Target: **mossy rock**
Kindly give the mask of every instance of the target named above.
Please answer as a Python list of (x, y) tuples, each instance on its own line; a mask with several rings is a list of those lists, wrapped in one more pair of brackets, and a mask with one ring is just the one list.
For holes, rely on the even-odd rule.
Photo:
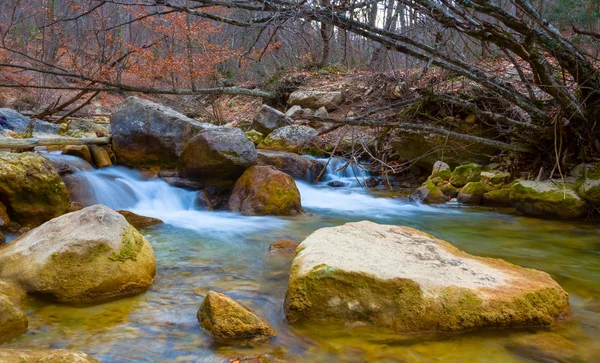
[(253, 313), (245, 306), (239, 303), (228, 296), (214, 291), (209, 291), (198, 311), (197, 315), (199, 323), (206, 332), (212, 336), (219, 339), (242, 339), (246, 338), (261, 339), (265, 339), (276, 335), (276, 332), (266, 323)]
[(36, 226), (69, 211), (70, 198), (66, 187), (61, 178), (49, 160), (37, 154), (31, 153), (14, 153), (0, 152), (0, 199), (6, 207), (10, 219), (23, 225)]
[(493, 190), (486, 193), (482, 195), (481, 204), (485, 206), (496, 207), (510, 207), (510, 188), (503, 188), (501, 189)]
[(270, 166), (254, 166), (246, 170), (235, 184), (229, 202), (229, 210), (233, 212), (240, 212), (245, 215), (294, 215), (299, 213), (301, 209), (301, 200), (299, 191), (292, 177)]
[(28, 327), (28, 320), (24, 312), (15, 305), (7, 296), (0, 294), (0, 343), (8, 341), (25, 333)]
[(319, 229), (306, 238), (300, 245), (292, 265), (284, 307), (287, 320), (293, 324), (311, 324), (316, 328), (328, 327), (332, 324), (369, 324), (392, 329), (399, 333), (430, 332), (458, 332), (484, 328), (513, 328), (551, 325), (556, 320), (570, 315), (568, 294), (546, 273), (513, 265), (500, 259), (476, 257), (459, 250), (448, 243), (411, 228), (378, 224), (364, 221), (340, 226)]
[(439, 186), (439, 188), (447, 197), (452, 198), (456, 198), (460, 192), (460, 188), (458, 188), (454, 186), (449, 182), (444, 182), (443, 184)]
[(260, 132), (254, 130), (250, 130), (245, 132), (247, 139), (256, 145), (259, 145), (264, 139), (264, 134)]
[(585, 199), (596, 206), (600, 206), (600, 163), (592, 163), (590, 164), (585, 164), (582, 168), (581, 173), (577, 180), (577, 189), (580, 195)]
[(475, 182), (480, 181), (481, 170), (482, 170), (481, 166), (477, 164), (466, 164), (456, 167), (453, 172), (450, 179), (450, 183), (456, 187), (461, 188), (470, 182)]
[(19, 286), (28, 293), (64, 303), (79, 304), (96, 303), (137, 294), (147, 290), (153, 283), (156, 271), (155, 259), (151, 245), (123, 216), (103, 205), (95, 205), (54, 219), (16, 239), (0, 250), (0, 278)]
[(462, 188), (458, 195), (458, 202), (464, 204), (473, 205), (477, 205), (481, 204), (481, 200), (483, 195), (491, 189), (490, 187), (481, 182), (469, 182)]
[(451, 179), (452, 171), (449, 165), (441, 161), (438, 161), (434, 164), (430, 178), (440, 177), (443, 181), (447, 181)]
[(423, 186), (419, 187), (414, 193), (409, 196), (409, 200), (413, 202), (420, 202), (426, 204), (442, 204), (447, 202), (447, 198), (445, 194), (432, 182), (428, 182)]
[(510, 173), (506, 172), (498, 171), (482, 171), (480, 175), (480, 181), (487, 184), (494, 186), (498, 186), (503, 185), (510, 182), (511, 177)]
[(521, 180), (512, 183), (510, 193), (510, 204), (520, 212), (526, 215), (549, 218), (566, 219), (578, 218), (587, 215), (591, 205), (576, 192), (575, 187), (572, 183), (568, 183), (545, 181), (541, 182)]
[(318, 132), (315, 130), (307, 126), (295, 125), (291, 125), (276, 129), (268, 135), (258, 147), (261, 149), (278, 150), (301, 154), (304, 153), (308, 153), (312, 155), (319, 149), (314, 145), (317, 141)]

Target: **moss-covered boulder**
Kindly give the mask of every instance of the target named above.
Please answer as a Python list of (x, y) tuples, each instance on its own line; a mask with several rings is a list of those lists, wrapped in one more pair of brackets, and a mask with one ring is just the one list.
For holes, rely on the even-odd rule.
[(251, 142), (256, 145), (259, 145), (264, 139), (264, 134), (260, 132), (253, 130), (248, 130), (250, 131), (245, 131), (246, 136), (250, 142)]
[(577, 189), (580, 195), (585, 199), (596, 206), (600, 206), (600, 163), (592, 163), (590, 164), (585, 164), (581, 170), (581, 174), (577, 181)]
[(242, 129), (223, 127), (212, 129), (204, 130), (187, 143), (181, 155), (178, 166), (179, 175), (184, 178), (189, 178), (202, 181), (207, 184), (230, 187), (237, 178), (249, 167), (258, 163), (258, 157), (254, 144), (248, 140)]
[(61, 178), (49, 160), (37, 154), (31, 153), (14, 153), (0, 152), (0, 201), (6, 206), (10, 219), (23, 225), (36, 226), (69, 211), (70, 199), (69, 194)]
[(270, 166), (254, 166), (246, 170), (243, 175), (239, 178), (234, 187), (229, 202), (229, 210), (233, 212), (240, 212), (245, 215), (294, 215), (300, 212), (301, 208), (301, 200), (299, 191), (292, 177)]
[(340, 226), (319, 229), (302, 242), (293, 262), (285, 302), (285, 313), (289, 323), (311, 323), (323, 326), (364, 323), (390, 328), (400, 333), (441, 331), (446, 332), (468, 331), (480, 328), (506, 328), (548, 326), (557, 319), (570, 315), (568, 295), (547, 273), (514, 265), (499, 259), (476, 257), (459, 250), (448, 243), (411, 228), (379, 224), (364, 221)]
[(438, 187), (447, 197), (452, 198), (456, 198), (460, 192), (460, 188), (458, 188), (454, 186), (448, 181), (447, 181), (443, 183)]
[(24, 312), (20, 309), (6, 296), (0, 293), (0, 343), (10, 340), (23, 334), (27, 331), (28, 325), (28, 320)]
[(510, 182), (511, 174), (507, 172), (500, 171), (494, 170), (489, 171), (482, 171), (480, 175), (480, 181), (493, 186), (499, 186)]
[(481, 204), (482, 196), (491, 189), (490, 187), (481, 182), (469, 182), (461, 189), (458, 195), (458, 202), (463, 204), (472, 205), (477, 205)]
[(54, 219), (18, 238), (0, 249), (0, 279), (15, 283), (31, 294), (35, 294), (56, 301), (75, 304), (94, 303), (137, 294), (147, 290), (154, 281), (156, 266), (152, 246), (123, 216), (103, 205), (95, 205)]
[(448, 201), (446, 196), (435, 184), (431, 182), (427, 182), (422, 186), (417, 189), (414, 193), (409, 196), (409, 200), (413, 202), (420, 202), (426, 204), (442, 204)]
[(265, 149), (285, 151), (293, 153), (306, 153), (313, 154), (312, 149), (316, 148), (315, 144), (317, 141), (318, 131), (307, 126), (297, 125), (283, 126), (269, 134), (257, 148)]
[(138, 228), (142, 228), (149, 227), (155, 225), (163, 224), (164, 222), (157, 218), (150, 217), (139, 215), (130, 211), (124, 210), (117, 210), (118, 213), (125, 217), (128, 223), (130, 223), (133, 227)]
[(434, 163), (432, 171), (430, 178), (433, 178), (438, 177), (445, 181), (446, 181), (450, 180), (452, 173), (452, 171), (449, 165), (441, 161), (438, 161)]
[(265, 339), (276, 335), (276, 332), (266, 323), (253, 313), (245, 306), (237, 302), (225, 294), (221, 294), (214, 291), (209, 291), (198, 311), (197, 315), (199, 323), (206, 332), (215, 338), (224, 339), (242, 339), (246, 338)]
[(257, 150), (259, 161), (259, 163), (272, 166), (285, 173), (297, 179), (304, 179), (313, 183), (325, 167), (324, 163), (314, 159), (296, 154), (281, 151), (265, 150)]
[(481, 204), (485, 206), (496, 207), (510, 207), (510, 188), (502, 188), (500, 189), (492, 190), (483, 194), (481, 200)]
[(531, 181), (521, 180), (513, 183), (510, 192), (510, 204), (520, 212), (526, 215), (549, 218), (568, 219), (578, 218), (587, 214), (591, 206), (576, 192), (575, 187), (572, 183), (567, 183), (548, 181)]
[(97, 360), (84, 353), (60, 349), (54, 350), (40, 350), (18, 349), (0, 349), (0, 362), (5, 363), (99, 363)]
[(461, 188), (470, 182), (476, 182), (480, 181), (480, 177), (482, 169), (480, 165), (476, 164), (465, 164), (455, 168), (451, 175), (450, 183), (456, 187)]

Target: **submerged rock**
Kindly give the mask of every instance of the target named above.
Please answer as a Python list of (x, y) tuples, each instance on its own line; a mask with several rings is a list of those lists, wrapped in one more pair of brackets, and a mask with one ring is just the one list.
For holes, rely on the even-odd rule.
[(276, 241), (270, 245), (269, 250), (269, 254), (293, 254), (296, 252), (296, 248), (300, 245), (300, 242), (285, 239), (281, 239)]
[(409, 200), (413, 202), (420, 202), (426, 204), (442, 204), (447, 202), (447, 197), (436, 185), (431, 182), (427, 182), (426, 184), (418, 188), (414, 193), (409, 196)]
[(27, 331), (28, 325), (28, 320), (24, 312), (20, 309), (6, 296), (0, 293), (0, 343), (10, 340), (23, 334)]
[(99, 362), (86, 354), (78, 352), (60, 349), (54, 350), (39, 350), (17, 349), (0, 349), (0, 362), (5, 363), (99, 363)]
[(590, 206), (575, 190), (574, 184), (548, 181), (539, 182), (523, 180), (513, 183), (510, 192), (510, 202), (512, 206), (525, 215), (563, 219), (569, 219), (581, 217), (588, 213)]
[(593, 163), (584, 165), (580, 176), (577, 181), (577, 189), (580, 195), (589, 202), (597, 206), (600, 206), (600, 163)]
[(103, 205), (95, 205), (54, 219), (16, 239), (0, 250), (0, 278), (17, 284), (30, 294), (36, 294), (59, 302), (76, 304), (94, 303), (137, 294), (147, 290), (154, 281), (156, 266), (152, 247), (146, 239), (118, 213)]
[(317, 176), (322, 172), (325, 167), (324, 163), (316, 160), (293, 153), (269, 150), (257, 150), (259, 162), (263, 164), (272, 166), (285, 173), (295, 178), (314, 182)]
[(165, 223), (163, 221), (157, 218), (149, 217), (136, 214), (130, 211), (124, 210), (117, 210), (118, 213), (125, 217), (128, 223), (129, 223), (136, 228), (142, 228)]
[(341, 92), (337, 91), (330, 92), (326, 91), (297, 90), (291, 93), (288, 99), (288, 104), (292, 106), (298, 105), (299, 106), (313, 109), (317, 109), (324, 107), (327, 109), (334, 109), (342, 103), (343, 98)]
[(65, 213), (69, 210), (70, 198), (68, 192), (63, 182), (50, 161), (40, 155), (32, 153), (14, 153), (0, 152), (0, 198), (7, 208), (11, 219), (23, 225), (36, 226)]
[(299, 191), (292, 177), (270, 166), (254, 166), (250, 168), (239, 178), (234, 187), (229, 202), (229, 210), (235, 212), (240, 212), (245, 215), (294, 215), (300, 212), (301, 208), (301, 201)]
[(203, 130), (216, 127), (214, 125), (198, 122), (162, 105), (157, 104), (150, 101), (130, 96), (110, 117), (112, 136), (112, 146), (118, 163), (134, 167), (150, 167), (157, 166), (163, 168), (174, 168), (185, 145), (198, 133)]
[(489, 187), (481, 182), (469, 182), (461, 189), (458, 195), (458, 202), (463, 204), (472, 205), (480, 205), (482, 200), (482, 196), (492, 188)]
[(522, 336), (513, 339), (507, 344), (506, 348), (518, 357), (538, 362), (576, 363), (580, 362), (582, 363), (586, 361), (580, 354), (577, 345), (561, 336), (555, 333), (544, 332)]
[(300, 153), (309, 152), (313, 149), (316, 148), (314, 144), (316, 141), (318, 135), (317, 131), (307, 126), (295, 125), (290, 126), (286, 126), (278, 129), (268, 135), (258, 147), (261, 149), (279, 150), (294, 153)]
[(292, 267), (285, 302), (285, 314), (290, 323), (311, 322), (325, 325), (333, 323), (351, 324), (364, 323), (390, 328), (400, 333), (433, 331), (448, 332), (466, 331), (481, 328), (506, 328), (532, 326), (549, 326), (554, 320), (570, 314), (568, 295), (547, 273), (519, 267), (502, 260), (472, 256), (457, 249), (448, 243), (411, 228), (377, 224), (365, 221), (316, 230), (299, 245)]
[(236, 339), (251, 338), (264, 339), (277, 335), (274, 330), (246, 307), (224, 294), (221, 294), (214, 291), (209, 291), (198, 311), (197, 315), (199, 323), (206, 332), (215, 338), (226, 339)]
[(261, 107), (255, 116), (252, 124), (252, 128), (257, 131), (265, 135), (267, 135), (277, 128), (282, 127), (286, 125), (286, 115), (283, 113), (267, 105), (262, 105)]
[(480, 182), (481, 173), (482, 169), (480, 165), (474, 164), (465, 164), (455, 168), (451, 175), (450, 182), (453, 186), (461, 188), (465, 186), (469, 182)]
[(254, 144), (249, 141), (241, 129), (233, 128), (217, 128), (202, 131), (189, 142), (183, 151), (178, 165), (179, 175), (185, 178), (191, 178), (218, 185), (224, 182), (232, 183), (249, 167), (257, 164), (258, 158)]

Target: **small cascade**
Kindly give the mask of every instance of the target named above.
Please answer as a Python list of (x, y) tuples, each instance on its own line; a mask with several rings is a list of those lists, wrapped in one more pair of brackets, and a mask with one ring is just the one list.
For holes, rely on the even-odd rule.
[(328, 158), (316, 159), (326, 164), (327, 164), (326, 173), (321, 177), (321, 182), (326, 183), (331, 186), (338, 187), (365, 187), (365, 180), (370, 177), (370, 173), (363, 167), (359, 164), (349, 162), (344, 159), (335, 157), (330, 159)]

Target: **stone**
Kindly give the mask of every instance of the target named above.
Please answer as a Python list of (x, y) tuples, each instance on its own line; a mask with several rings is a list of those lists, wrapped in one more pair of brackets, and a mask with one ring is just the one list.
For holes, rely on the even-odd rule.
[(246, 136), (250, 142), (251, 141), (253, 144), (257, 145), (261, 143), (264, 139), (264, 137), (263, 133), (254, 130), (250, 130), (245, 132)]
[(52, 165), (49, 160), (37, 154), (31, 153), (14, 153), (0, 152), (0, 199), (5, 205), (9, 213), (10, 219), (23, 225), (36, 226), (67, 212), (70, 204), (70, 198), (66, 187), (61, 178)]
[(451, 175), (450, 183), (456, 187), (460, 188), (464, 187), (467, 183), (472, 182), (476, 182), (480, 181), (481, 171), (481, 166), (477, 164), (465, 164), (455, 168)]
[(481, 182), (469, 182), (462, 188), (458, 195), (458, 202), (463, 204), (472, 205), (480, 205), (481, 203), (482, 197), (486, 192), (490, 191), (491, 188)]
[(167, 107), (135, 97), (131, 97), (124, 101), (110, 117), (112, 136), (112, 145), (117, 163), (133, 167), (148, 168), (155, 166), (163, 168), (175, 168), (179, 158), (186, 144), (202, 130), (217, 127), (213, 125), (198, 122), (179, 113)]
[(209, 184), (219, 185), (226, 182), (232, 184), (249, 167), (258, 163), (258, 157), (254, 144), (248, 140), (242, 130), (235, 128), (217, 128), (202, 131), (187, 144), (181, 155), (178, 167), (179, 176), (205, 182)]
[(67, 126), (67, 135), (80, 138), (84, 137), (88, 138), (105, 137), (110, 136), (110, 132), (103, 126), (97, 124), (91, 121), (85, 120), (75, 119), (71, 120)]
[(24, 312), (15, 305), (7, 296), (0, 294), (0, 343), (8, 341), (25, 333), (28, 327), (28, 320)]
[(96, 145), (89, 145), (89, 149), (95, 164), (98, 168), (102, 168), (112, 166), (112, 162), (110, 157), (106, 148)]
[(267, 105), (262, 105), (261, 107), (255, 116), (253, 121), (252, 128), (257, 131), (263, 133), (261, 134), (267, 135), (276, 129), (285, 126), (287, 122), (286, 115), (283, 113)]
[(19, 306), (26, 297), (26, 293), (20, 286), (4, 281), (0, 280), (0, 295), (6, 296), (12, 303)]
[(285, 239), (281, 239), (276, 241), (269, 246), (269, 254), (295, 254), (297, 248), (300, 244), (300, 242)]
[(83, 159), (90, 164), (94, 164), (91, 153), (87, 145), (69, 145), (64, 148), (62, 153), (68, 155), (70, 155), (78, 157), (82, 159)]
[(438, 187), (447, 197), (452, 198), (457, 198), (458, 195), (460, 191), (460, 189), (453, 186), (450, 182), (446, 181), (447, 182), (444, 182)]
[(265, 339), (276, 335), (276, 332), (266, 323), (253, 313), (245, 306), (237, 302), (225, 294), (221, 294), (214, 291), (209, 291), (198, 311), (197, 315), (199, 323), (206, 332), (212, 336), (219, 339), (242, 339), (246, 338)]
[(229, 210), (233, 212), (240, 212), (245, 215), (293, 215), (298, 214), (301, 210), (301, 201), (299, 191), (292, 177), (270, 166), (253, 166), (244, 172), (235, 184), (229, 202)]
[(537, 362), (575, 363), (579, 362), (582, 363), (588, 361), (582, 357), (576, 344), (555, 333), (547, 332), (539, 332), (541, 333), (530, 334), (513, 338), (506, 346), (507, 349), (518, 357)]
[(128, 223), (130, 223), (133, 227), (138, 228), (143, 228), (152, 226), (165, 223), (163, 221), (157, 218), (150, 217), (139, 215), (130, 211), (124, 210), (117, 210), (118, 213), (125, 217)]
[(7, 212), (6, 206), (1, 202), (0, 203), (0, 230), (4, 228), (2, 227), (8, 226), (8, 225), (11, 221), (10, 222), (10, 218)]
[(325, 107), (321, 107), (314, 113), (314, 117), (321, 118), (323, 118), (324, 119), (329, 117), (329, 114), (326, 108)]
[(324, 91), (298, 90), (291, 93), (288, 99), (288, 104), (292, 106), (297, 105), (303, 107), (314, 109), (318, 109), (322, 107), (329, 109), (333, 109), (337, 107), (343, 102), (342, 92), (336, 91), (331, 92)]
[(511, 174), (507, 172), (498, 171), (494, 170), (495, 171), (482, 171), (480, 175), (480, 181), (489, 184), (496, 186), (504, 184), (510, 182)]
[(315, 111), (309, 108), (303, 108), (300, 117), (303, 118), (307, 118), (309, 119), (313, 117), (315, 112)]
[(311, 148), (315, 148), (314, 144), (318, 136), (318, 131), (315, 130), (307, 126), (297, 125), (292, 125), (280, 128), (268, 135), (258, 147), (261, 149), (265, 149), (285, 151), (295, 153), (301, 153), (308, 152)]
[(327, 185), (334, 188), (341, 188), (347, 186), (345, 185), (347, 184), (342, 181), (338, 180), (328, 181)]
[(0, 362), (5, 363), (101, 363), (84, 353), (60, 349), (54, 350), (39, 350), (17, 349), (0, 349)]
[(146, 291), (154, 281), (156, 267), (153, 250), (150, 244), (123, 216), (103, 205), (95, 205), (58, 217), (19, 237), (0, 250), (0, 279), (16, 284), (29, 293), (62, 303), (81, 304), (97, 303), (122, 297), (130, 296)]
[(582, 197), (593, 205), (600, 206), (600, 162), (596, 162), (598, 163), (585, 164), (580, 175), (577, 180), (577, 189), (579, 193)]
[(399, 333), (432, 332), (457, 332), (491, 328), (544, 327), (570, 315), (568, 295), (547, 273), (514, 265), (502, 260), (469, 255), (446, 242), (412, 228), (379, 224), (363, 221), (320, 229), (308, 236), (300, 245), (292, 265), (284, 307), (287, 320), (292, 324), (307, 323), (329, 328), (334, 324), (354, 325), (367, 324), (389, 328)]
[(298, 105), (296, 105), (289, 108), (285, 114), (285, 116), (286, 116), (293, 119), (298, 118), (302, 116), (302, 107)]
[(325, 167), (324, 163), (317, 160), (296, 154), (282, 151), (264, 150), (257, 150), (259, 163), (272, 166), (296, 179), (302, 179), (313, 183)]
[(466, 121), (464, 122), (470, 125), (473, 125), (477, 123), (477, 116), (475, 114), (471, 114), (467, 116), (464, 121)]
[(419, 187), (414, 193), (409, 196), (409, 200), (412, 202), (420, 202), (426, 204), (442, 204), (447, 202), (447, 197), (434, 183), (428, 182), (423, 186)]
[(510, 207), (510, 188), (503, 188), (499, 189), (490, 191), (483, 194), (481, 200), (481, 204), (485, 206), (496, 207)]
[(195, 202), (195, 204), (198, 208), (206, 210), (217, 210), (225, 208), (225, 210), (230, 196), (228, 191), (223, 191), (218, 188), (213, 187), (209, 187), (202, 190), (198, 191)]
[(553, 181), (533, 181), (521, 180), (513, 183), (509, 195), (511, 205), (520, 212), (526, 215), (538, 217), (564, 219), (572, 219), (586, 216), (591, 206), (577, 193), (573, 184), (568, 182), (563, 185), (560, 181), (555, 184)]
[(429, 178), (433, 178), (438, 177), (445, 181), (446, 181), (450, 180), (452, 172), (450, 166), (447, 164), (441, 161), (436, 161), (433, 166), (432, 172)]
[[(15, 133), (22, 134), (26, 131), (31, 121), (30, 118), (22, 115), (18, 112), (14, 110), (6, 108), (0, 108), (0, 116), (3, 116), (6, 120), (7, 128)], [(40, 137), (54, 137), (59, 135), (61, 129), (60, 125), (54, 124), (52, 123), (34, 119), (33, 122), (33, 136)]]

